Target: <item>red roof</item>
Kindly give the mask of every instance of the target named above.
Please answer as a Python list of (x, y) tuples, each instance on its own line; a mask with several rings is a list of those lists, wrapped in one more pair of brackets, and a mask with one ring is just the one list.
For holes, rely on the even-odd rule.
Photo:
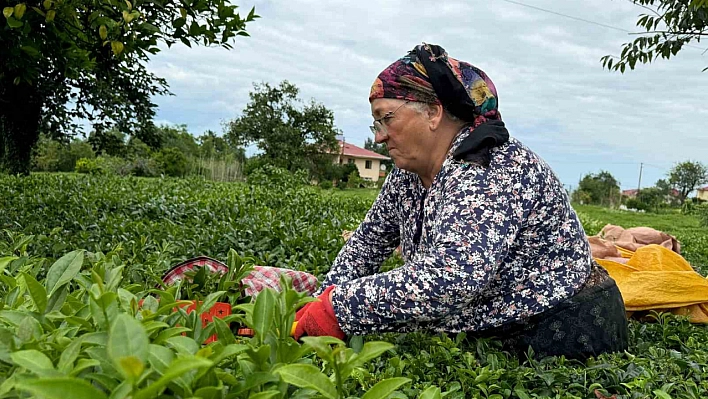
[(708, 191), (708, 186), (703, 187), (696, 189), (699, 191)]
[(352, 157), (357, 158), (376, 159), (383, 160), (389, 160), (390, 158), (372, 151), (362, 148), (346, 142), (339, 141), (339, 145), (341, 150), (340, 153), (343, 155)]
[[(626, 196), (633, 196), (637, 195), (638, 191), (637, 189), (627, 189), (629, 190), (624, 190), (623, 189), (622, 194)], [(671, 189), (670, 195), (677, 196), (679, 195), (679, 191), (675, 189)], [(708, 191), (708, 186), (705, 186), (707, 187), (697, 189), (700, 191), (701, 190)]]

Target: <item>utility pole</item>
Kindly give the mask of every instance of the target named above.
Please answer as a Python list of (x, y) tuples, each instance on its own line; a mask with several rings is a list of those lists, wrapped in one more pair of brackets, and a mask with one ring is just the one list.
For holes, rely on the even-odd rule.
[(643, 163), (640, 163), (639, 181), (638, 182), (637, 194), (639, 194), (639, 192), (641, 188), (641, 181), (643, 169)]

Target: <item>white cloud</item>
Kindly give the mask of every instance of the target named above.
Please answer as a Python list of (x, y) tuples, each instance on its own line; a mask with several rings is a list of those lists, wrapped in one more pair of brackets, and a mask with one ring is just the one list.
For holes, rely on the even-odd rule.
[[(708, 73), (701, 73), (708, 61), (699, 50), (687, 48), (672, 61), (662, 60), (623, 75), (602, 69), (600, 57), (621, 52), (621, 45), (634, 37), (620, 31), (565, 18), (498, 0), (484, 2), (456, 1), (437, 2), (396, 0), (383, 2), (334, 0), (323, 3), (312, 0), (258, 1), (254, 5), (262, 18), (247, 26), (251, 37), (236, 39), (233, 51), (214, 48), (187, 48), (179, 45), (161, 52), (150, 64), (150, 69), (167, 78), (176, 96), (156, 98), (160, 107), (158, 118), (186, 124), (198, 135), (207, 129), (221, 131), (220, 122), (237, 116), (247, 103), (253, 81), (275, 84), (286, 79), (299, 86), (303, 100), (315, 99), (334, 111), (338, 126), (351, 142), (362, 144), (369, 135), (370, 111), (367, 99), (371, 82), (382, 69), (422, 41), (443, 45), (453, 57), (475, 64), (490, 75), (499, 91), (501, 113), (514, 134), (547, 159), (566, 184), (574, 184), (584, 171), (611, 170), (627, 188), (635, 185), (640, 162), (654, 163), (662, 168), (649, 168), (645, 182), (650, 184), (675, 162), (690, 158), (708, 162), (703, 129), (708, 119), (705, 95), (708, 90)], [(614, 0), (567, 1), (521, 0), (531, 5), (636, 32), (635, 21), (642, 10), (626, 1)], [(243, 4), (242, 10), (250, 9), (251, 4)]]

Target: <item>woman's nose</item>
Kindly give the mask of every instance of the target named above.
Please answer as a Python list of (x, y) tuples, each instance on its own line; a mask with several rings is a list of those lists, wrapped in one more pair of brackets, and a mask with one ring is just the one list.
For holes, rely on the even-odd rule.
[(387, 140), (389, 135), (378, 132), (374, 135), (374, 141), (378, 144), (385, 143)]

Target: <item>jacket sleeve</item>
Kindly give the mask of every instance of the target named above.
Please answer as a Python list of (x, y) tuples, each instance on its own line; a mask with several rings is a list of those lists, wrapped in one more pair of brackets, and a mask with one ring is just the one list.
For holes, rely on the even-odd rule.
[(396, 168), (387, 178), (377, 198), (362, 222), (340, 251), (322, 284), (315, 295), (319, 294), (330, 285), (339, 285), (351, 280), (374, 274), (378, 271), (382, 263), (389, 257), (400, 242), (400, 235), (399, 216), (397, 210), (397, 197), (396, 192), (399, 176)]
[[(472, 302), (491, 280), (505, 258), (521, 227), (524, 213), (520, 194), (514, 191), (515, 184), (488, 184), (486, 177), (489, 171), (459, 179), (445, 191), (432, 232), (435, 239), (427, 251), (417, 255), (401, 267), (384, 273), (363, 277), (341, 284), (335, 289), (332, 300), (336, 315), (343, 331), (349, 334), (361, 334), (398, 330), (402, 324), (430, 322), (458, 312)], [(508, 192), (500, 191), (500, 186), (509, 187)]]

